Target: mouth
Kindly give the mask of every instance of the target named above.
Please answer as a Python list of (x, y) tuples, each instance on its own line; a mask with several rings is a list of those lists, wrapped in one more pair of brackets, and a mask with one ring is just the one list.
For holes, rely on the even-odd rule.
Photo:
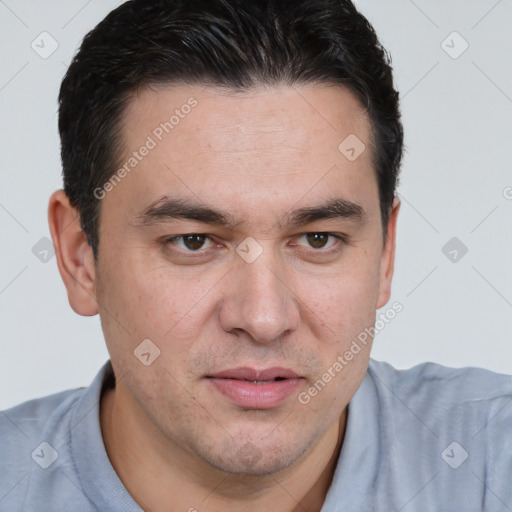
[(208, 380), (214, 389), (233, 404), (244, 409), (271, 409), (279, 406), (295, 393), (305, 379), (290, 369), (277, 367), (260, 370), (245, 367), (226, 370), (207, 376)]

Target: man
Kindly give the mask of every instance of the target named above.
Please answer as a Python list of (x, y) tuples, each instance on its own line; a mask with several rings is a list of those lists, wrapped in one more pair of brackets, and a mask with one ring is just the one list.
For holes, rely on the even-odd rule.
[[(512, 387), (510, 377), (475, 368), (453, 369), (427, 363), (403, 372), (369, 358), (377, 310), (389, 302), (399, 204), (395, 194), (402, 152), (402, 125), (389, 62), (370, 25), (348, 0), (245, 1), (241, 0), (133, 0), (118, 7), (86, 37), (61, 86), (59, 118), (65, 186), (50, 198), (49, 221), (58, 263), (72, 309), (82, 316), (99, 314), (110, 357), (88, 389), (71, 390), (22, 404), (2, 414), (2, 480), (0, 510), (47, 511), (382, 511), (504, 511), (512, 508)], [(397, 302), (385, 312), (390, 319), (402, 310)]]

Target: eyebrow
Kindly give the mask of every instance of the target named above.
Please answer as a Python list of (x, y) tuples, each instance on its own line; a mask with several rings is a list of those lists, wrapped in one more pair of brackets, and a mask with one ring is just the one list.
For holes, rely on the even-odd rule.
[[(230, 213), (199, 203), (187, 198), (163, 196), (142, 210), (134, 219), (136, 227), (158, 224), (175, 219), (186, 219), (234, 230), (247, 223), (246, 221), (238, 220)], [(296, 209), (285, 214), (277, 224), (280, 228), (284, 225), (293, 226), (302, 226), (319, 220), (334, 219), (344, 219), (354, 221), (362, 221), (366, 219), (366, 213), (361, 205), (342, 198), (333, 198), (322, 204)]]

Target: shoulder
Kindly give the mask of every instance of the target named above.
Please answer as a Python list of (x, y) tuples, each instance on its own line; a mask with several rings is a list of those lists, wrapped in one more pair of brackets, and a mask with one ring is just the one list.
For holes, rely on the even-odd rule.
[(512, 376), (474, 367), (453, 368), (430, 362), (420, 364), (405, 370), (396, 369), (388, 363), (370, 359), (368, 374), (373, 381), (380, 401), (383, 406), (390, 406), (399, 402), (423, 418), (433, 428), (449, 425), (451, 429), (458, 428), (476, 428), (487, 423), (490, 419), (496, 417), (495, 425), (512, 425)]
[(381, 411), (381, 416), (406, 438), (413, 436), (420, 436), (426, 440), (439, 442), (441, 447), (455, 441), (465, 447), (466, 451), (472, 453), (473, 460), (480, 460), (481, 465), (487, 467), (487, 472), (505, 471), (512, 474), (512, 376), (474, 367), (453, 368), (434, 363), (423, 363), (409, 369), (399, 370), (385, 362), (369, 360), (368, 375), (374, 383)]
[(70, 415), (74, 405), (87, 389), (85, 388), (76, 388), (24, 402), (16, 406), (0, 412), (0, 436), (4, 441), (0, 447), (0, 466), (4, 470), (8, 467), (13, 468), (17, 466), (25, 468), (29, 464), (33, 451), (43, 442), (52, 443), (56, 437), (65, 431), (70, 421)]
[(497, 398), (512, 398), (512, 376), (498, 373), (482, 368), (473, 367), (453, 368), (430, 362), (422, 363), (408, 369), (397, 369), (386, 362), (370, 359), (368, 372), (375, 382), (377, 387), (387, 387), (400, 392), (406, 397), (410, 397), (419, 400), (427, 400), (436, 399), (445, 401), (447, 405), (451, 402), (472, 401), (490, 401)]
[(85, 392), (87, 388), (76, 388), (35, 399), (30, 400), (0, 412), (0, 431), (4, 436), (14, 429), (21, 430), (29, 437), (35, 431), (39, 432), (50, 419), (60, 418), (65, 415), (70, 409), (75, 401)]
[[(415, 469), (420, 475), (424, 471), (440, 476), (435, 478), (429, 490), (447, 503), (457, 499), (474, 500), (486, 503), (485, 510), (501, 510), (502, 503), (512, 503), (512, 489), (503, 475), (512, 475), (512, 376), (474, 367), (453, 368), (434, 363), (423, 363), (409, 369), (399, 370), (387, 363), (370, 360), (367, 376), (372, 383), (379, 420), (379, 427), (388, 446), (391, 460), (408, 460), (412, 452), (421, 464)], [(492, 489), (492, 493), (485, 490)]]
[(103, 449), (99, 421), (99, 404), (103, 387), (112, 383), (114, 378), (110, 361), (107, 361), (97, 374), (90, 386), (71, 389), (25, 402), (0, 412), (0, 475), (0, 510), (15, 511), (19, 510), (30, 511), (40, 510), (40, 498), (45, 495), (46, 510), (63, 510), (63, 504), (72, 503), (82, 511), (92, 510), (90, 501), (82, 486), (82, 481), (77, 470), (77, 459), (83, 456), (85, 445), (93, 458)]
[(88, 397), (87, 403), (96, 411), (103, 385), (112, 385), (113, 374), (110, 359), (99, 370), (90, 386), (65, 390), (57, 393), (26, 401), (13, 407), (0, 412), (0, 432), (3, 436), (16, 435), (22, 435), (27, 438), (49, 434), (56, 431), (62, 431), (65, 427), (65, 423), (70, 421), (71, 416), (76, 406), (82, 402), (82, 398)]
[[(0, 496), (3, 496), (0, 511), (3, 506), (9, 506), (9, 510), (34, 510), (31, 496), (31, 489), (37, 486), (42, 477), (49, 477), (53, 484), (56, 480), (55, 476), (56, 461), (69, 461), (69, 444), (67, 434), (69, 430), (71, 412), (74, 405), (85, 390), (78, 388), (27, 401), (16, 406), (0, 412), (0, 472), (3, 476), (0, 480)], [(47, 480), (46, 487), (50, 485)]]

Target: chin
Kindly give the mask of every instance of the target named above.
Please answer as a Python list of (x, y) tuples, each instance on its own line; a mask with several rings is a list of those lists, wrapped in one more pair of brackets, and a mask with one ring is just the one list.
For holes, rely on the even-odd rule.
[(228, 447), (223, 447), (220, 451), (217, 447), (216, 453), (203, 454), (202, 458), (217, 469), (224, 472), (237, 475), (258, 476), (268, 476), (276, 474), (284, 470), (289, 467), (301, 457), (307, 451), (307, 445), (302, 449), (295, 447), (285, 446), (281, 443), (274, 445), (267, 443), (246, 442), (236, 443), (233, 440)]

